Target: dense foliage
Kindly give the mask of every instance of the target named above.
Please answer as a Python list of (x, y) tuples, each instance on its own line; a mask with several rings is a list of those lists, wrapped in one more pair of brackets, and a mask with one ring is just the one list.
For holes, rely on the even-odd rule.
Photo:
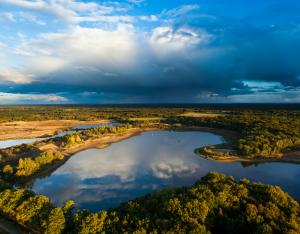
[(278, 112), (256, 111), (246, 111), (244, 112), (239, 112), (225, 115), (214, 118), (204, 118), (182, 117), (170, 117), (166, 122), (173, 124), (179, 124), (191, 126), (202, 126), (226, 129), (236, 131), (240, 133), (242, 137), (239, 141), (237, 147), (239, 155), (240, 154), (252, 157), (260, 157), (281, 156), (282, 151), (287, 148), (300, 145), (300, 113), (298, 112), (286, 111)]
[(42, 169), (47, 165), (52, 164), (54, 161), (59, 160), (63, 160), (65, 156), (58, 152), (47, 151), (42, 153), (38, 156), (33, 159), (29, 157), (21, 158), (19, 159), (18, 163), (14, 169), (10, 164), (7, 164), (3, 167), (2, 172), (3, 174), (9, 177), (13, 176), (20, 177), (25, 177), (30, 176), (34, 174)]
[(4, 162), (9, 161), (14, 158), (14, 156), (18, 155), (18, 157), (26, 157), (26, 155), (28, 155), (35, 156), (40, 154), (40, 150), (35, 147), (31, 144), (21, 144), (23, 145), (19, 145), (3, 149), (0, 148), (0, 162)]
[(53, 141), (56, 142), (61, 145), (59, 146), (65, 147), (69, 147), (85, 141), (92, 138), (101, 136), (105, 134), (117, 134), (122, 133), (126, 131), (131, 128), (132, 128), (132, 125), (128, 124), (123, 124), (125, 125), (115, 126), (106, 126), (93, 128), (71, 134), (68, 134), (64, 136), (55, 138), (49, 141)]
[(298, 202), (294, 200), (277, 186), (269, 186), (258, 183), (251, 183), (245, 179), (236, 182), (233, 178), (216, 173), (209, 173), (193, 186), (188, 188), (160, 190), (151, 194), (126, 203), (115, 209), (92, 214), (85, 210), (78, 211), (74, 214), (72, 210), (74, 204), (71, 200), (62, 207), (55, 208), (47, 197), (38, 195), (21, 189), (17, 190), (9, 189), (3, 190), (0, 194), (0, 209), (1, 213), (29, 229), (45, 233), (163, 233), (246, 233), (300, 233), (300, 207)]
[(115, 225), (117, 232), (133, 231), (138, 230), (142, 233), (147, 232), (196, 233), (300, 233), (300, 208), (298, 203), (276, 186), (268, 186), (258, 183), (250, 183), (245, 179), (235, 182), (233, 178), (216, 173), (210, 173), (190, 188), (185, 188), (174, 190), (163, 190), (127, 203), (116, 210), (118, 218), (117, 226)]
[[(0, 121), (60, 119), (72, 119), (89, 120), (102, 118), (119, 120), (125, 125), (113, 127), (101, 127), (85, 130), (43, 141), (37, 144), (16, 146), (5, 149), (0, 149), (1, 173), (0, 184), (0, 214), (14, 221), (34, 233), (140, 233), (291, 233), (300, 233), (300, 208), (298, 203), (276, 186), (268, 186), (258, 183), (251, 183), (245, 179), (236, 182), (233, 178), (216, 173), (210, 173), (193, 186), (188, 188), (162, 190), (126, 203), (117, 208), (92, 214), (85, 210), (74, 212), (72, 200), (68, 202), (62, 207), (55, 207), (48, 198), (23, 189), (11, 189), (3, 180), (13, 182), (24, 178), (28, 179), (35, 174), (45, 170), (54, 163), (64, 160), (63, 154), (56, 152), (42, 152), (39, 147), (54, 143), (57, 151), (66, 152), (68, 148), (103, 135), (124, 133), (129, 129), (137, 127), (160, 127), (165, 128), (194, 126), (209, 127), (231, 130), (239, 133), (240, 137), (236, 143), (236, 152), (247, 157), (266, 157), (281, 156), (285, 149), (300, 145), (300, 113), (297, 109), (231, 108), (213, 108), (213, 117), (196, 115), (205, 109), (197, 108), (171, 108), (153, 107), (149, 108), (117, 107), (50, 107), (0, 107)], [(214, 148), (203, 148), (206, 154), (215, 154)], [(188, 111), (192, 112), (194, 116), (182, 115)]]
[(109, 119), (126, 119), (136, 117), (161, 117), (172, 116), (177, 115), (183, 113), (187, 109), (181, 107), (173, 108), (169, 107), (169, 108), (157, 106), (156, 107), (130, 106), (63, 106), (2, 106), (0, 109), (0, 122), (21, 121), (46, 120), (59, 120), (63, 119), (74, 120), (86, 120)]
[(20, 225), (28, 229), (39, 233), (58, 234), (63, 232), (65, 228), (65, 218), (69, 212), (70, 205), (67, 204), (61, 208), (55, 208), (51, 203), (49, 199), (45, 196), (36, 195), (32, 192), (21, 189), (16, 190), (10, 189), (6, 189), (0, 193), (0, 211), (4, 216), (16, 221)]
[[(188, 106), (182, 107), (144, 106), (32, 106), (0, 107), (0, 122), (23, 120), (72, 119), (84, 120), (105, 119), (113, 119), (139, 127), (155, 126), (162, 127), (164, 123), (179, 124), (193, 126), (205, 126), (228, 129), (239, 132), (242, 136), (238, 143), (238, 153), (244, 155), (254, 157), (260, 156), (264, 157), (277, 156), (281, 156), (282, 150), (291, 147), (296, 146), (300, 144), (300, 115), (299, 106), (261, 105), (204, 105), (197, 107)], [(98, 133), (86, 132), (86, 135), (76, 134), (72, 136), (67, 136), (61, 140), (63, 145), (68, 146), (84, 141), (89, 134), (96, 136)], [(201, 117), (189, 117), (181, 115), (189, 112), (193, 113), (213, 113), (217, 114), (215, 118)], [(5, 156), (0, 149), (0, 155)]]

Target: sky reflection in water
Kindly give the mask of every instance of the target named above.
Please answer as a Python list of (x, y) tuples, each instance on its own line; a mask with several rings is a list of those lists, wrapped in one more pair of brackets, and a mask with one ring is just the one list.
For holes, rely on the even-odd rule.
[(55, 204), (61, 204), (70, 199), (74, 200), (77, 204), (77, 208), (85, 208), (91, 211), (96, 211), (100, 209), (107, 209), (117, 206), (121, 203), (164, 187), (174, 187), (191, 185), (209, 171), (217, 171), (240, 178), (245, 177), (255, 181), (259, 181), (272, 184), (278, 184), (297, 198), (300, 198), (300, 183), (297, 179), (300, 175), (300, 166), (295, 164), (277, 163), (262, 164), (258, 166), (244, 167), (239, 163), (220, 163), (206, 160), (194, 154), (194, 149), (201, 146), (222, 143), (222, 137), (208, 132), (185, 132), (155, 131), (153, 132), (146, 132), (138, 136), (116, 143), (105, 149), (89, 149), (76, 154), (50, 176), (36, 181), (33, 188), (36, 192), (49, 196)]

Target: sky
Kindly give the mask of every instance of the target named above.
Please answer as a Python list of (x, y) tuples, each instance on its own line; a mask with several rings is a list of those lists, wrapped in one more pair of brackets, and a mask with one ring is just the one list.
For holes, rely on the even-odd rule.
[(296, 103), (300, 103), (300, 4), (299, 0), (179, 0), (111, 0), (107, 1), (93, 0), (0, 0), (0, 105), (13, 104), (88, 104), (159, 103)]

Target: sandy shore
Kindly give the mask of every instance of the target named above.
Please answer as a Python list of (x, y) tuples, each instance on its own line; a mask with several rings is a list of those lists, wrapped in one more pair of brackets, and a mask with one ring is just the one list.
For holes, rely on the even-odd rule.
[(186, 131), (205, 131), (214, 133), (219, 134), (225, 137), (230, 135), (231, 136), (236, 133), (231, 131), (216, 129), (206, 127), (174, 128), (176, 129), (170, 128), (162, 129), (152, 127), (154, 128), (134, 128), (130, 129), (123, 133), (117, 134), (109, 134), (96, 138), (87, 140), (80, 144), (77, 144), (73, 147), (72, 147), (65, 149), (61, 149), (55, 145), (53, 144), (49, 144), (39, 147), (39, 149), (43, 151), (50, 150), (54, 150), (59, 151), (63, 154), (67, 156), (72, 155), (81, 151), (92, 148), (103, 148), (108, 146), (113, 143), (115, 143), (147, 131), (163, 130)]
[[(96, 148), (101, 149), (109, 146), (112, 144), (126, 139), (140, 134), (144, 132), (149, 131), (160, 130), (156, 128), (134, 128), (126, 131), (126, 132), (118, 134), (108, 134), (94, 139), (90, 139), (80, 144), (78, 144), (72, 147), (66, 148), (60, 148), (53, 144), (52, 143), (48, 144), (41, 144), (36, 146), (42, 151), (57, 151), (62, 153), (66, 157), (62, 160), (58, 160), (49, 165), (45, 166), (43, 169), (32, 176), (23, 178), (18, 182), (24, 183), (28, 183), (33, 182), (36, 178), (40, 178), (48, 175), (54, 171), (66, 162), (69, 158), (75, 154), (88, 149)], [(16, 160), (16, 158), (12, 160)]]
[(110, 122), (107, 120), (88, 121), (70, 120), (48, 120), (46, 121), (19, 121), (3, 123), (0, 123), (0, 130), (1, 128), (0, 136), (0, 140), (18, 139), (31, 138), (39, 137), (47, 135), (54, 135), (57, 131), (61, 131), (77, 125), (84, 124), (96, 124)]
[(41, 151), (53, 150), (58, 151), (65, 155), (66, 156), (70, 156), (74, 154), (87, 149), (96, 148), (103, 148), (109, 146), (109, 145), (131, 137), (139, 134), (146, 131), (158, 130), (155, 128), (132, 128), (123, 133), (117, 134), (109, 134), (96, 138), (87, 140), (80, 144), (76, 144), (75, 146), (67, 148), (60, 148), (55, 145), (51, 143), (51, 144), (42, 145), (38, 147)]
[(201, 154), (196, 150), (197, 153), (202, 157), (206, 159), (221, 162), (227, 163), (238, 162), (258, 163), (278, 162), (285, 163), (293, 163), (300, 164), (300, 150), (293, 150), (286, 152), (285, 151), (281, 157), (257, 158), (248, 158), (240, 156), (206, 156)]
[[(66, 148), (61, 148), (56, 145), (52, 143), (46, 143), (42, 142), (35, 145), (39, 150), (44, 151), (56, 151), (60, 152), (65, 156), (65, 160), (57, 161), (47, 166), (41, 171), (36, 174), (32, 177), (28, 178), (24, 178), (24, 182), (28, 182), (32, 181), (36, 178), (46, 176), (50, 173), (55, 170), (62, 165), (73, 155), (81, 151), (94, 148), (103, 148), (107, 147), (112, 144), (123, 140), (140, 134), (147, 131), (163, 130), (186, 131), (206, 131), (214, 133), (221, 135), (226, 139), (228, 137), (232, 137), (236, 135), (234, 132), (230, 131), (210, 128), (204, 127), (191, 127), (187, 128), (168, 128), (164, 129), (156, 128), (134, 128), (130, 129), (125, 132), (117, 134), (108, 134), (95, 138), (90, 139), (83, 142), (72, 147)], [(299, 150), (295, 151), (290, 151), (284, 154), (284, 156), (280, 158), (277, 157), (271, 158), (254, 159), (242, 157), (235, 156), (225, 157), (212, 157), (214, 156), (207, 157), (203, 155), (199, 154), (204, 158), (209, 160), (213, 160), (221, 162), (239, 162), (258, 163), (275, 162), (279, 162), (300, 163), (300, 151)], [(17, 156), (16, 158), (11, 160), (17, 160)]]

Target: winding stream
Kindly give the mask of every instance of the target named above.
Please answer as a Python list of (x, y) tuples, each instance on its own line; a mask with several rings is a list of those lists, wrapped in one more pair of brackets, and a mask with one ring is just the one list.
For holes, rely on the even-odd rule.
[(40, 194), (44, 194), (50, 197), (55, 204), (60, 205), (71, 198), (77, 204), (76, 208), (85, 208), (91, 211), (97, 211), (101, 209), (109, 209), (129, 200), (151, 192), (159, 188), (187, 186), (191, 185), (209, 171), (216, 171), (230, 175), (238, 179), (246, 177), (251, 180), (280, 186), (296, 198), (300, 199), (300, 165), (284, 163), (268, 163), (255, 166), (243, 167), (242, 163), (224, 163), (206, 160), (195, 154), (194, 149), (202, 146), (216, 144), (223, 142), (223, 137), (212, 133), (191, 131), (180, 132), (170, 131), (154, 131), (146, 132), (114, 144), (104, 149), (89, 149), (78, 153), (71, 157), (67, 162), (48, 177), (36, 180), (33, 186), (33, 190)]

